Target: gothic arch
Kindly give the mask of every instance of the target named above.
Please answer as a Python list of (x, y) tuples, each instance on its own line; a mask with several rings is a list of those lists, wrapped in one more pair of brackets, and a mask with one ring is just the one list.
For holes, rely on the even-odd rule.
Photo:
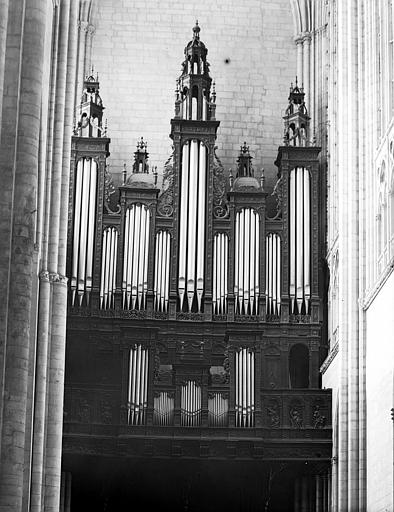
[(312, 9), (312, 0), (290, 0), (291, 7), (293, 15), (294, 24), (295, 32), (295, 37), (300, 37), (303, 33), (312, 31), (312, 15), (311, 17)]
[(95, 4), (94, 0), (80, 0), (79, 15), (79, 20), (82, 21), (90, 22), (93, 18), (92, 13), (93, 15), (93, 11), (95, 8)]

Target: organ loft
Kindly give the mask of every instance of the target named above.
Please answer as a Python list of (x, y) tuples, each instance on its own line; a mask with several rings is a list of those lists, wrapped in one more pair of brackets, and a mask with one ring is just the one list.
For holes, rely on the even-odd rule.
[(319, 148), (312, 143), (303, 88), (292, 84), (284, 119), (284, 135), (275, 164), (279, 170), (274, 188), (267, 190), (264, 173), (253, 168), (253, 141), (240, 142), (239, 154), (234, 154), (234, 171), (226, 172), (215, 149), (220, 120), (216, 118), (216, 93), (207, 58), (208, 51), (201, 39), (198, 23), (185, 49), (182, 71), (176, 83), (175, 114), (171, 122), (172, 155), (164, 165), (162, 181), (149, 162), (148, 142), (143, 138), (138, 142), (129, 171), (124, 170), (119, 187), (114, 185), (107, 161), (110, 151), (97, 76), (87, 77), (72, 141), (69, 206), (68, 266), (69, 288), (64, 419), (62, 500), (73, 510), (126, 510), (221, 511), (328, 511), (332, 437), (330, 390), (321, 389), (319, 369), (326, 353), (324, 283), (320, 255), (325, 233), (321, 215), (323, 174), (319, 166)]

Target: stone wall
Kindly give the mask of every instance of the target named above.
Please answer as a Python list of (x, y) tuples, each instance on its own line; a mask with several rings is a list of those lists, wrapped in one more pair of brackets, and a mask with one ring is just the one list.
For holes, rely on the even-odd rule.
[(137, 139), (143, 136), (149, 143), (151, 165), (156, 165), (160, 173), (171, 148), (169, 136), (170, 120), (174, 115), (175, 81), (179, 77), (184, 48), (192, 36), (192, 28), (197, 17), (201, 28), (200, 38), (207, 46), (211, 75), (216, 82), (217, 100), (216, 118), (221, 121), (218, 136), (218, 154), (226, 168), (234, 168), (240, 144), (246, 141), (250, 146), (256, 172), (259, 176), (262, 165), (273, 179), (276, 168), (273, 163), (283, 136), (282, 116), (286, 107), (290, 82), (294, 81), (296, 70), (293, 23), (289, 0), (267, 1), (256, 0), (182, 1), (174, 3), (156, 0), (149, 1), (103, 0), (98, 3), (92, 19), (95, 29), (93, 38), (92, 63), (99, 74), (102, 95), (108, 119), (109, 135), (112, 139), (110, 163), (113, 173), (119, 173), (126, 161), (129, 169)]
[(367, 473), (368, 477), (367, 484), (368, 510), (376, 512), (383, 512), (393, 510), (393, 423), (391, 419), (390, 410), (393, 406), (393, 374), (394, 347), (393, 343), (394, 321), (392, 313), (392, 298), (394, 294), (394, 276), (393, 273), (369, 308), (366, 314), (367, 334), (366, 361), (367, 401)]

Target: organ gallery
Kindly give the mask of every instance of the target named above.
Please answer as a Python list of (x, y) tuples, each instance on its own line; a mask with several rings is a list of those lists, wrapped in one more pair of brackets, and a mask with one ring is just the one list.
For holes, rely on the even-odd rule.
[(121, 510), (125, 501), (136, 510), (155, 510), (169, 499), (172, 510), (328, 511), (331, 446), (331, 391), (321, 389), (319, 368), (326, 355), (324, 281), (321, 254), (324, 232), (321, 214), (323, 175), (319, 165), (319, 148), (313, 143), (302, 85), (291, 84), (287, 107), (284, 97), (284, 134), (278, 134), (277, 177), (269, 188), (264, 171), (253, 166), (253, 141), (241, 141), (232, 171), (223, 168), (216, 146), (220, 118), (216, 119), (216, 102), (221, 100), (212, 78), (205, 45), (200, 38), (200, 27), (196, 23), (192, 39), (185, 48), (181, 74), (176, 81), (175, 108), (171, 124), (172, 153), (160, 173), (149, 163), (149, 141), (142, 136), (116, 187), (109, 168), (110, 142), (104, 120), (98, 77), (87, 77), (74, 131), (70, 175), (68, 254), (69, 289), (63, 453), (63, 464), (68, 483), (62, 492), (71, 494), (71, 511), (105, 503), (106, 511)]

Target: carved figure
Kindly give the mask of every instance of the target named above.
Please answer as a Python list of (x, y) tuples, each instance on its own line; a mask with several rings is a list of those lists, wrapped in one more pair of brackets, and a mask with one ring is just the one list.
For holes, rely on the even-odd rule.
[(319, 405), (316, 405), (315, 408), (313, 415), (313, 424), (314, 428), (322, 428), (325, 426), (326, 422), (326, 417), (320, 413), (320, 410)]
[(302, 415), (298, 407), (293, 407), (290, 411), (290, 420), (291, 426), (295, 428), (299, 428), (303, 427), (303, 422)]

